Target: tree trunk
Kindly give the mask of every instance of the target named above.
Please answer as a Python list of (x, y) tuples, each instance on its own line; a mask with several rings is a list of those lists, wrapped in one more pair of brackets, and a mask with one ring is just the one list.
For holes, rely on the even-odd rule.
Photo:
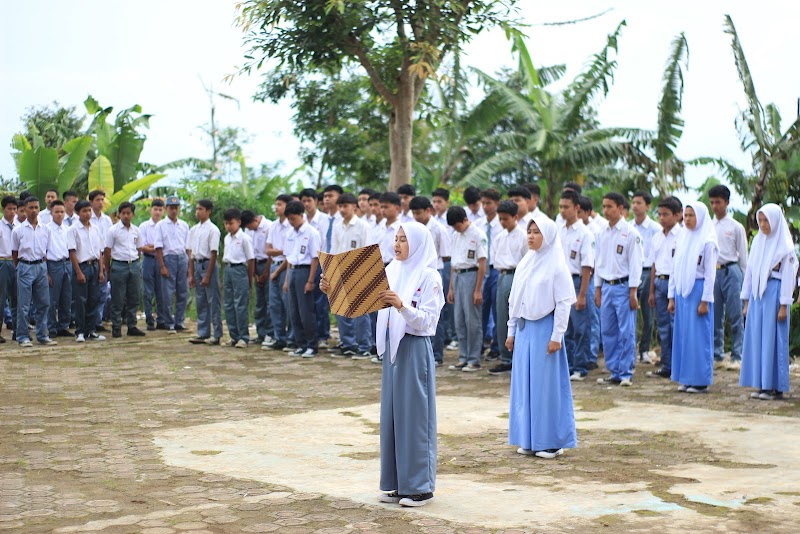
[(414, 77), (406, 74), (400, 77), (396, 103), (390, 115), (389, 128), (389, 135), (391, 166), (390, 170), (389, 191), (396, 191), (400, 185), (411, 183), (412, 173), (413, 116), (416, 100), (415, 96)]

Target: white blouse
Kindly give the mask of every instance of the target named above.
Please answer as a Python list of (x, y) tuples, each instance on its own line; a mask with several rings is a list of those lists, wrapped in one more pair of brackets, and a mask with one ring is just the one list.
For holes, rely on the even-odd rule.
[[(704, 281), (703, 288), (703, 292), (701, 300), (710, 303), (714, 303), (714, 289), (718, 256), (717, 250), (714, 244), (710, 243), (706, 243), (704, 247), (702, 255), (697, 259), (696, 280), (702, 279)], [(671, 276), (669, 281), (668, 292), (668, 298), (675, 298), (676, 286), (676, 276)], [(674, 265), (673, 270), (679, 269), (677, 265)]]
[[(779, 304), (784, 305), (791, 306), (793, 302), (793, 294), (796, 282), (794, 262), (798, 261), (793, 252), (786, 255), (779, 264), (775, 265), (770, 273), (769, 278), (780, 280), (781, 284), (779, 295)], [(754, 276), (758, 277), (758, 273), (750, 269), (749, 262), (744, 277), (742, 290), (740, 296), (742, 300), (749, 300), (752, 296), (752, 280)]]
[(426, 275), (423, 279), (420, 286), (413, 294), (411, 306), (404, 306), (400, 313), (407, 323), (405, 333), (416, 336), (426, 337), (435, 335), (440, 313), (444, 304), (444, 297), (440, 278), (435, 271), (426, 271)]

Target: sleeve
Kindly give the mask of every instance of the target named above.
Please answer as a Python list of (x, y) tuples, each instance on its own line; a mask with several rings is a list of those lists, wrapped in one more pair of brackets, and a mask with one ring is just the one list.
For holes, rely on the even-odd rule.
[(553, 331), (550, 340), (555, 342), (562, 343), (564, 335), (568, 327), (571, 308), (569, 301), (561, 301), (556, 303), (556, 306), (554, 312), (554, 322)]
[(594, 237), (591, 232), (587, 230), (581, 244), (581, 267), (589, 267), (593, 268), (595, 263), (595, 244)]
[(163, 249), (164, 245), (162, 230), (163, 226), (160, 222), (153, 227), (154, 248), (158, 249), (161, 248)]
[(114, 231), (112, 226), (112, 228), (107, 232), (106, 233), (104, 247), (109, 249), (113, 248), (115, 241), (115, 236), (116, 232)]
[(487, 247), (488, 243), (486, 234), (480, 230), (478, 230), (478, 242), (476, 248), (476, 261), (482, 258), (487, 258), (487, 274), (488, 272), (488, 252)]
[(743, 272), (746, 268), (748, 260), (748, 251), (747, 247), (748, 245), (747, 238), (745, 232), (744, 226), (738, 223), (737, 224), (737, 241), (738, 263)]
[(641, 282), (644, 260), (644, 255), (642, 238), (636, 230), (632, 229), (634, 235), (629, 238), (629, 253), (628, 257), (629, 277), (629, 288), (638, 288)]
[(675, 274), (675, 268), (673, 268), (673, 273), (671, 277), (670, 275), (668, 286), (668, 299), (674, 299), (675, 297), (676, 284), (675, 279), (676, 279)]
[(19, 233), (15, 231), (12, 231), (11, 238), (11, 247), (12, 251), (17, 251), (19, 250), (20, 240)]
[(415, 330), (423, 332), (435, 332), (444, 303), (444, 299), (440, 277), (437, 272), (429, 271), (422, 288), (422, 300), (416, 308), (404, 306), (400, 313), (406, 321), (408, 326)]
[(797, 259), (793, 251), (784, 258), (781, 267), (781, 284), (779, 298), (779, 304), (784, 305), (791, 306), (793, 302), (793, 293), (795, 288), (796, 278), (796, 272), (795, 268)]
[(719, 253), (717, 247), (710, 243), (706, 243), (704, 250), (704, 278), (702, 300), (709, 303), (714, 303), (714, 289), (716, 274), (716, 266)]
[(73, 226), (67, 231), (66, 238), (66, 244), (68, 250), (77, 250), (75, 231), (77, 230), (73, 230), (78, 226)]
[(595, 235), (595, 242), (596, 243), (595, 250), (595, 271), (593, 279), (595, 288), (601, 288), (603, 279), (597, 274), (597, 269), (603, 254), (603, 250), (602, 249), (603, 243), (601, 235)]
[[(219, 229), (213, 224), (212, 230), (209, 234), (209, 252), (219, 252), (219, 249), (221, 233)], [(252, 240), (251, 243), (251, 250), (252, 248)]]
[(249, 235), (245, 235), (243, 241), (243, 251), (245, 255), (247, 261), (254, 259), (254, 251), (253, 242)]
[(439, 224), (440, 246), (440, 253), (441, 257), (451, 257), (451, 248), (450, 237), (445, 227), (438, 223), (435, 224)]
[(749, 263), (744, 271), (742, 289), (740, 295), (740, 300), (749, 300), (751, 295), (752, 289), (752, 271), (751, 266)]
[(310, 233), (309, 243), (310, 251), (310, 257), (313, 259), (319, 257), (319, 252), (321, 249), (322, 243), (320, 234), (315, 230)]
[[(517, 328), (517, 324), (519, 319), (518, 317), (510, 317), (507, 323), (508, 330), (507, 337), (515, 337)], [(506, 341), (502, 340), (503, 343)], [(501, 340), (498, 340), (499, 343)]]
[(138, 236), (136, 241), (135, 246), (139, 250), (144, 247), (145, 244), (144, 235), (140, 228), (138, 228)]

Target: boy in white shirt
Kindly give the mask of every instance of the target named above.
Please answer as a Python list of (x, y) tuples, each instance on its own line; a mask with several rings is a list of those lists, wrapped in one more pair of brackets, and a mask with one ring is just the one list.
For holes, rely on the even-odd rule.
[(45, 194), (45, 199), (44, 203), (45, 209), (40, 212), (38, 218), (40, 223), (44, 225), (48, 225), (52, 221), (52, 217), (51, 212), (52, 208), (51, 205), (53, 201), (58, 200), (58, 193), (57, 189), (48, 189)]
[(140, 287), (141, 271), (139, 253), (142, 247), (141, 233), (137, 227), (131, 223), (136, 206), (129, 202), (123, 202), (117, 210), (119, 221), (107, 231), (105, 247), (105, 268), (110, 274), (112, 296), (111, 309), (112, 337), (120, 338), (122, 322), (124, 313), (128, 336), (142, 336), (146, 334), (136, 327)]
[(256, 293), (254, 311), (254, 319), (257, 335), (255, 342), (265, 346), (272, 342), (273, 328), (268, 306), (269, 300), (269, 279), (271, 260), (266, 251), (266, 246), (272, 221), (261, 215), (256, 215), (252, 210), (242, 210), (242, 224), (253, 243), (255, 263), (254, 279), (255, 285), (254, 289)]
[(358, 196), (358, 206), (357, 215), (367, 223), (369, 228), (372, 229), (376, 223), (376, 218), (371, 209), (369, 200), (373, 195), (377, 194), (376, 191), (370, 188), (366, 188), (361, 190)]
[(416, 192), (414, 186), (405, 183), (398, 188), (397, 193), (401, 201), (401, 212), (399, 216), (400, 223), (409, 222), (414, 220), (410, 207), (411, 200), (416, 196)]
[(261, 347), (265, 350), (282, 350), (287, 348), (289, 344), (294, 345), (294, 340), (289, 339), (291, 332), (287, 332), (288, 310), (288, 295), (284, 292), (283, 288), (288, 271), (288, 265), (285, 261), (285, 253), (286, 237), (291, 229), (285, 214), (285, 207), (293, 200), (291, 196), (284, 194), (276, 196), (274, 207), (276, 219), (271, 225), (267, 240), (267, 254), (271, 259), (269, 282), (269, 311), (273, 327), (272, 341)]
[(155, 226), (162, 220), (165, 209), (164, 201), (157, 198), (152, 200), (150, 210), (151, 218), (141, 224), (139, 228), (142, 238), (143, 247), (142, 274), (142, 294), (147, 331), (153, 331), (157, 329), (167, 330), (161, 287), (161, 278), (159, 266), (156, 256), (155, 244)]
[[(104, 191), (98, 189), (90, 192), (88, 197), (92, 210), (91, 224), (96, 228), (100, 235), (102, 242), (105, 243), (106, 235), (113, 223), (110, 217), (104, 213), (106, 196)], [(108, 320), (110, 313), (110, 284), (108, 280), (108, 273), (106, 272), (106, 281), (100, 285), (101, 294), (96, 319), (96, 331), (105, 333), (106, 329), (102, 323), (103, 319)]]
[[(443, 188), (438, 188), (433, 191), (431, 203), (435, 212), (433, 218), (447, 230), (448, 238), (452, 241), (453, 230), (447, 223), (447, 213), (450, 203), (450, 190)], [(453, 305), (446, 301), (440, 315), (440, 322), (444, 322), (445, 332), (444, 341), (447, 350), (458, 351), (458, 344), (453, 312)], [(440, 273), (442, 277), (442, 283), (444, 288), (448, 288), (449, 284), (451, 269), (451, 257), (449, 253), (442, 258), (443, 266)]]
[[(180, 199), (176, 196), (168, 196), (166, 202), (167, 218), (161, 220), (155, 227), (155, 239), (154, 243), (157, 259), (160, 265), (162, 297), (164, 302), (165, 320), (169, 333), (173, 334), (177, 332), (186, 330), (184, 325), (185, 311), (188, 300), (188, 265), (187, 244), (189, 227), (186, 223), (178, 218), (180, 210)], [(174, 315), (173, 312), (173, 297), (174, 299)]]
[(637, 296), (640, 303), (640, 310), (642, 321), (642, 327), (638, 350), (640, 361), (646, 364), (650, 364), (655, 354), (650, 352), (650, 347), (654, 320), (650, 306), (648, 305), (650, 288), (651, 266), (650, 260), (653, 237), (661, 231), (661, 227), (647, 215), (652, 202), (652, 197), (648, 192), (639, 190), (634, 193), (631, 204), (632, 211), (634, 215), (633, 225), (642, 239), (644, 258), (642, 277)]
[[(315, 189), (307, 188), (300, 192), (300, 199), (305, 209), (306, 221), (320, 233), (321, 242), (320, 251), (332, 251), (332, 241), (336, 226), (341, 222), (341, 217), (338, 211), (338, 205), (335, 207), (336, 211), (333, 218), (317, 209), (318, 201), (318, 195)], [(327, 342), (330, 336), (330, 312), (327, 297), (319, 288), (319, 284), (321, 277), (321, 269), (318, 269), (316, 275), (314, 297), (316, 313), (317, 334), (321, 346), (327, 347)], [(330, 224), (332, 225), (330, 238), (331, 243), (328, 243), (327, 232)], [(336, 195), (338, 199), (342, 195)]]
[(79, 217), (78, 223), (71, 226), (67, 236), (67, 244), (74, 273), (73, 284), (73, 318), (76, 324), (76, 341), (81, 343), (87, 340), (104, 341), (105, 337), (96, 333), (96, 319), (100, 296), (100, 285), (106, 282), (104, 264), (101, 260), (104, 249), (104, 244), (98, 230), (91, 224), (92, 212), (91, 204), (87, 201), (81, 200), (76, 203), (75, 210)]
[(218, 256), (220, 240), (220, 231), (210, 219), (213, 211), (213, 202), (209, 199), (202, 199), (197, 201), (195, 213), (198, 224), (192, 227), (188, 235), (187, 252), (189, 259), (189, 287), (195, 289), (197, 317), (197, 335), (189, 340), (190, 343), (197, 344), (219, 345), (222, 334), (221, 303), (217, 260)]
[(47, 264), (50, 287), (50, 304), (48, 322), (49, 334), (51, 338), (60, 336), (69, 337), (73, 335), (68, 329), (71, 322), (72, 308), (72, 269), (69, 258), (66, 235), (69, 228), (64, 222), (65, 216), (64, 202), (56, 199), (50, 203), (51, 220), (47, 225), (49, 232), (49, 237), (47, 253)]
[[(11, 237), (15, 224), (18, 202), (14, 196), (8, 195), (2, 198), (3, 219), (0, 223), (0, 310), (4, 310), (7, 301), (11, 312), (11, 329), (13, 332), (16, 322), (16, 270), (13, 262), (11, 246)], [(5, 338), (0, 337), (0, 343), (5, 343)], [(4, 321), (0, 321), (1, 328)]]
[(249, 309), (250, 293), (254, 272), (254, 255), (251, 238), (241, 229), (241, 211), (235, 208), (224, 211), (224, 222), (227, 233), (224, 242), (223, 262), (225, 269), (223, 277), (224, 283), (225, 314), (230, 337), (229, 345), (236, 348), (246, 348), (249, 341)]
[(481, 203), (485, 216), (473, 222), (487, 237), (487, 259), (486, 276), (483, 286), (482, 324), (484, 340), (489, 346), (489, 352), (486, 359), (491, 360), (499, 358), (499, 345), (496, 333), (496, 325), (497, 321), (495, 300), (496, 296), (498, 273), (493, 264), (494, 245), (503, 229), (497, 216), (497, 210), (501, 198), (499, 192), (495, 189), (488, 189), (481, 192)]

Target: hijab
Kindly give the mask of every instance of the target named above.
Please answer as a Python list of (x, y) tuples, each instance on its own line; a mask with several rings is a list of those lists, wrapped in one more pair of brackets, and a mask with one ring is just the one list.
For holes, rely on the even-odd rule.
[[(752, 273), (752, 292), (760, 298), (763, 297), (771, 271), (779, 263), (786, 260), (786, 256), (794, 253), (794, 246), (788, 225), (779, 206), (771, 203), (765, 205), (758, 210), (757, 214), (763, 214), (768, 220), (771, 230), (770, 235), (764, 235), (760, 229), (752, 241), (748, 266)], [(797, 264), (793, 263), (796, 275)]]
[(509, 300), (509, 317), (517, 317), (533, 320), (537, 320), (553, 312), (558, 302), (567, 301), (570, 305), (576, 301), (573, 282), (566, 262), (558, 234), (558, 225), (543, 214), (535, 214), (532, 219), (544, 237), (541, 247), (537, 251), (529, 250), (517, 266)]
[[(399, 224), (404, 231), (409, 247), (409, 257), (402, 261), (395, 259), (385, 268), (390, 289), (400, 297), (405, 307), (411, 307), (414, 293), (422, 284), (431, 271), (439, 276), (436, 266), (438, 257), (430, 231), (423, 225), (415, 221), (410, 221)], [(378, 353), (382, 355), (386, 352), (386, 333), (388, 321), (390, 361), (394, 363), (398, 347), (406, 329), (406, 321), (396, 308), (390, 307), (378, 311), (376, 344)]]
[(697, 223), (695, 229), (691, 230), (685, 226), (676, 246), (673, 272), (677, 293), (684, 297), (688, 297), (694, 287), (697, 274), (698, 260), (707, 244), (712, 244), (718, 250), (716, 231), (709, 215), (708, 209), (702, 202), (693, 201), (685, 204), (684, 209), (684, 217), (686, 209), (690, 208), (694, 211)]

